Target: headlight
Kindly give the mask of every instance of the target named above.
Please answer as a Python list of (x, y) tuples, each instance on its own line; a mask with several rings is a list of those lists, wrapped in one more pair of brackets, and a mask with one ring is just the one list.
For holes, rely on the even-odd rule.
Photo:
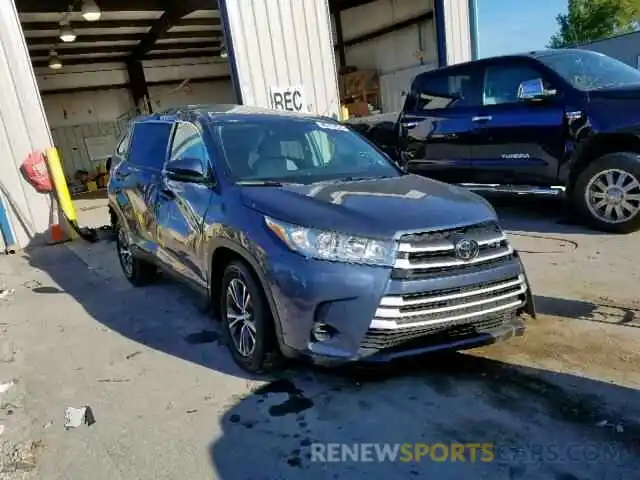
[(395, 259), (395, 240), (379, 240), (341, 234), (336, 232), (317, 230), (289, 224), (265, 217), (265, 222), (269, 229), (292, 250), (304, 256), (324, 260), (386, 266), (392, 266)]

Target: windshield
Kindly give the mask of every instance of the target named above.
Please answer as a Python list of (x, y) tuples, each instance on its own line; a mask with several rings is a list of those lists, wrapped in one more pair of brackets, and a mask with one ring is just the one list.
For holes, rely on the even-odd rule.
[(552, 69), (576, 88), (583, 91), (588, 91), (611, 87), (634, 85), (640, 84), (640, 72), (624, 63), (600, 53), (589, 51), (568, 51), (540, 57), (540, 61)]
[(237, 181), (247, 183), (263, 181), (271, 181), (293, 183), (311, 183), (344, 179), (384, 177), (401, 175), (400, 171), (380, 152), (356, 133), (341, 124), (330, 122), (285, 118), (281, 119), (229, 121), (214, 125), (228, 166)]

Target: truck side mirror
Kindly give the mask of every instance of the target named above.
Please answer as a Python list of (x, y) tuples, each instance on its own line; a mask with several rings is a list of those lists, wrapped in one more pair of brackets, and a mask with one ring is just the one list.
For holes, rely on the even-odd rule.
[(398, 156), (397, 155), (398, 160), (397, 162), (399, 166), (403, 171), (403, 172), (408, 173), (409, 169), (409, 164), (412, 159), (412, 157), (409, 153), (405, 151), (401, 151)]
[(517, 93), (518, 100), (525, 101), (539, 100), (556, 94), (556, 90), (545, 90), (544, 83), (540, 77), (535, 79), (527, 80), (520, 83)]

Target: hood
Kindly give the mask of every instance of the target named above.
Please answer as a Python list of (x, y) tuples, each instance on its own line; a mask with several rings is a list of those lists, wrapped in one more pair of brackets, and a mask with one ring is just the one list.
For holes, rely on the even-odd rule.
[(399, 232), (438, 230), (473, 224), (495, 219), (495, 212), (486, 200), (463, 189), (415, 175), (404, 175), (397, 177), (356, 181), (322, 182), (309, 185), (289, 184), (280, 187), (268, 186), (241, 186), (241, 195), (245, 205), (277, 220), (307, 227), (344, 232), (348, 234), (379, 238), (390, 238)]

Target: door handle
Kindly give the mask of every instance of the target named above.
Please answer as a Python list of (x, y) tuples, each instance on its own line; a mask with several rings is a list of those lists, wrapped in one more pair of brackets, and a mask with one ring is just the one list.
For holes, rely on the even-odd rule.
[(476, 116), (472, 117), (472, 122), (478, 123), (482, 122), (486, 122), (492, 120), (492, 116)]
[(401, 123), (402, 127), (407, 128), (414, 128), (420, 123), (417, 121), (407, 121)]

